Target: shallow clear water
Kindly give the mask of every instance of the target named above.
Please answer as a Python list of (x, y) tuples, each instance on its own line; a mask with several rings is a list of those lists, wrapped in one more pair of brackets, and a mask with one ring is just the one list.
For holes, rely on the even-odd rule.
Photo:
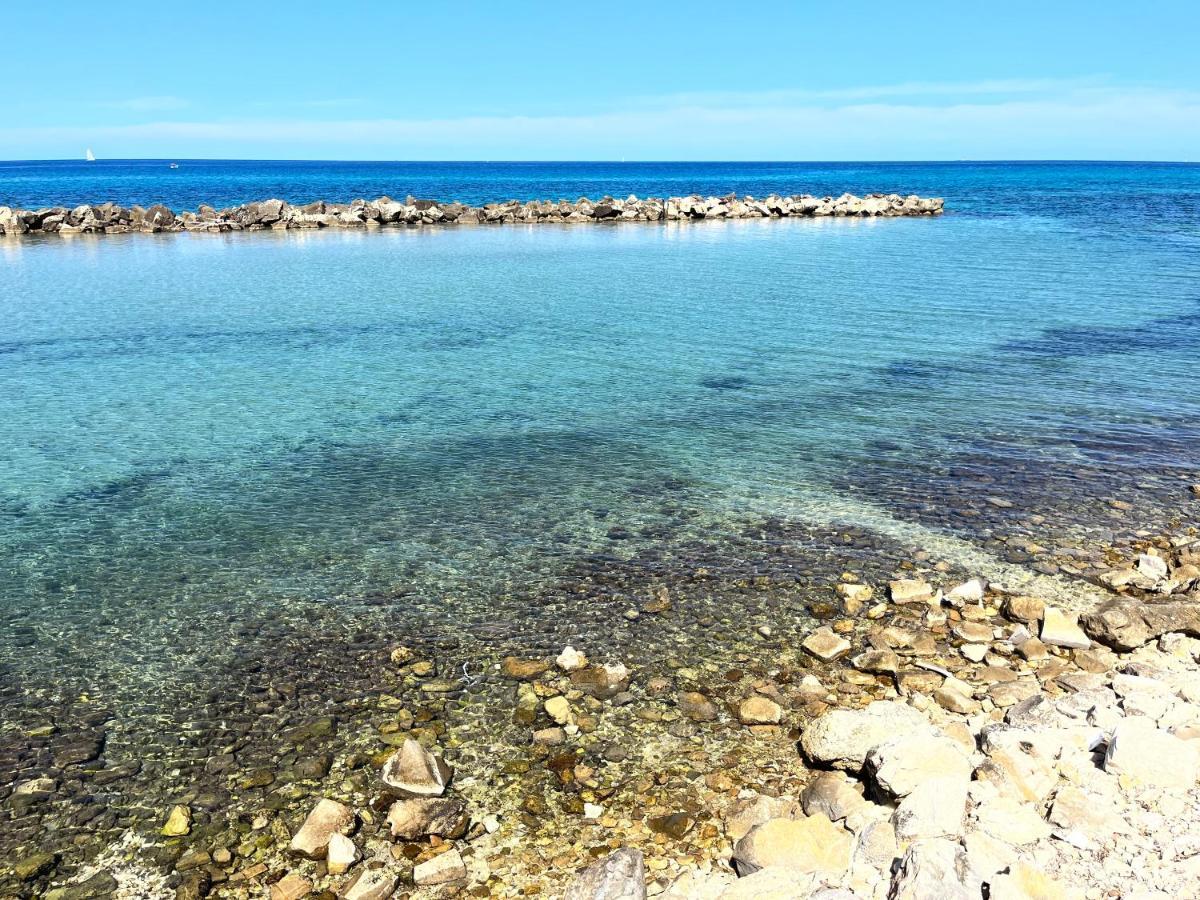
[[(987, 475), (987, 493), (1081, 511), (1093, 483), (1073, 474), (1086, 469), (1114, 484), (1176, 479), (1200, 467), (1195, 357), (1200, 347), (1200, 166), (962, 166), (648, 170), (638, 193), (766, 187), (790, 191), (877, 187), (948, 196), (949, 213), (939, 219), (751, 221), (659, 225), (498, 227), (214, 235), (90, 236), (0, 241), (0, 668), (9, 713), (81, 694), (155, 717), (186, 694), (206, 691), (252, 639), (252, 622), (358, 630), (386, 615), (389, 627), (483, 634), (499, 622), (534, 643), (544, 631), (560, 637), (590, 612), (564, 603), (551, 617), (525, 600), (586, 560), (679, 559), (698, 543), (734, 558), (749, 524), (768, 518), (864, 526), (894, 540), (984, 542), (994, 524), (949, 518), (956, 477)], [(215, 203), (256, 196), (399, 192), (348, 167), (320, 184), (302, 167), (293, 190), (274, 190), (275, 169), (248, 185), (237, 167), (221, 185), (120, 182), (114, 198), (192, 203), (206, 185)], [(553, 167), (501, 181), (456, 181), (453, 166), (412, 191), (454, 197), (576, 195), (617, 183), (609, 171)], [(98, 188), (65, 175), (58, 200)], [(0, 165), (0, 196), (16, 183)]]

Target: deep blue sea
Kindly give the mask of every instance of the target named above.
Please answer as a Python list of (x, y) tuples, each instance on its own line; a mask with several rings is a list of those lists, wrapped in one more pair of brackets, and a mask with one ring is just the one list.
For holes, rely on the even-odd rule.
[[(604, 226), (514, 226), (205, 235), (50, 236), (0, 240), (0, 680), (6, 718), (26, 729), (46, 717), (71, 721), (81, 697), (118, 711), (110, 753), (155, 742), (203, 756), (214, 736), (195, 725), (206, 705), (274, 671), (290, 683), (351, 659), (347, 646), (378, 639), (428, 640), (472, 652), (574, 642), (636, 656), (666, 640), (680, 652), (752, 635), (757, 623), (785, 629), (802, 619), (802, 596), (773, 607), (769, 593), (742, 600), (739, 585), (786, 566), (791, 590), (825, 591), (846, 566), (887, 568), (917, 549), (962, 568), (1008, 579), (1022, 560), (996, 542), (1018, 532), (1045, 546), (1119, 536), (1187, 510), (1185, 485), (1200, 478), (1200, 165), (1011, 163), (333, 163), (107, 161), (0, 164), (0, 204), (26, 207), (108, 201), (192, 208), (280, 196), (293, 202), (412, 195), (465, 201), (619, 195), (913, 192), (947, 198), (944, 217), (878, 220), (762, 220)], [(618, 615), (652, 579), (733, 572), (717, 611), (698, 609), (688, 628), (649, 634)], [(146, 762), (156, 778), (184, 770)], [(1130, 500), (1134, 511), (1118, 515), (1110, 499)]]

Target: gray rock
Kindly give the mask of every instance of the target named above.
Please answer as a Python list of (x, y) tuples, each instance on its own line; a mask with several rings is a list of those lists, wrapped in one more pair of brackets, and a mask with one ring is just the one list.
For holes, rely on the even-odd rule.
[(1130, 598), (1122, 598), (1105, 603), (1082, 617), (1082, 626), (1092, 638), (1119, 651), (1133, 650), (1167, 633), (1176, 632), (1200, 638), (1200, 604), (1183, 600), (1152, 602)]
[(455, 839), (465, 834), (469, 821), (465, 804), (458, 800), (449, 798), (432, 798), (422, 797), (396, 801), (390, 808), (387, 820), (393, 837), (412, 840), (429, 835), (437, 835), (444, 838)]
[(887, 900), (974, 900), (978, 900), (982, 892), (981, 881), (971, 868), (965, 850), (958, 842), (942, 838), (917, 841), (910, 845), (901, 860), (893, 877)]
[(578, 874), (569, 886), (563, 896), (563, 900), (646, 900), (646, 875), (643, 854), (637, 850), (625, 848), (615, 851)]

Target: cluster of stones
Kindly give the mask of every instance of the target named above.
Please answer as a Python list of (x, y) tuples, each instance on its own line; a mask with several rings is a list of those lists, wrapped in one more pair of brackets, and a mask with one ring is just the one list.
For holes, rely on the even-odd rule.
[[(1106, 897), (1108, 890), (1165, 897), (1187, 895), (1198, 873), (1187, 857), (1200, 842), (1200, 640), (1200, 541), (1187, 537), (1145, 541), (1135, 555), (1098, 578), (1112, 596), (1081, 617), (1042, 599), (978, 578), (938, 586), (947, 569), (902, 567), (903, 576), (870, 584), (848, 572), (829, 590), (838, 611), (787, 653), (805, 661), (801, 675), (769, 668), (712, 682), (699, 670), (649, 677), (618, 662), (596, 663), (571, 646), (552, 658), (505, 657), (498, 668), (513, 696), (512, 720), (563, 790), (562, 810), (588, 824), (588, 847), (604, 858), (578, 875), (564, 835), (538, 828), (555, 815), (539, 795), (528, 795), (515, 815), (499, 809), (496, 782), (507, 760), (455, 775), (446, 759), (463, 769), (466, 749), (402, 711), (386, 751), (347, 765), (316, 802), (303, 792), (307, 815), (294, 821), (262, 810), (244, 847), (199, 841), (175, 860), (179, 897), (378, 898), (406, 896), (511, 896), (518, 888), (493, 876), (498, 867), (541, 856), (553, 869), (540, 875), (573, 900), (660, 896), (670, 900), (756, 896), (850, 898)], [(603, 770), (604, 763), (643, 765), (654, 756), (652, 739), (628, 727), (632, 718), (684, 726), (678, 733), (713, 746), (728, 734), (741, 738), (738, 754), (763, 771), (782, 758), (787, 777), (750, 783), (698, 753), (688, 796), (659, 791), (663, 770), (632, 778)], [(443, 695), (457, 684), (403, 645), (391, 650), (389, 663), (419, 679), (424, 694)], [(196, 834), (192, 808), (180, 803), (158, 820), (168, 842)], [(54, 875), (53, 853), (19, 859), (17, 877), (43, 887)], [(678, 602), (663, 588), (625, 614), (639, 620), (668, 615)], [(100, 874), (37, 894), (64, 900), (95, 896)], [(19, 797), (52, 792), (53, 783), (17, 784)], [(581, 751), (587, 742), (612, 739), (600, 758)], [(259, 843), (269, 835), (288, 847), (289, 860)], [(316, 722), (284, 743), (330, 729)], [(767, 648), (774, 631), (765, 625), (755, 633)]]
[[(882, 900), (1029, 898), (1174, 897), (1191, 893), (1200, 870), (1195, 853), (1200, 843), (1200, 694), (1200, 541), (1182, 539), (1168, 554), (1143, 553), (1129, 566), (1110, 571), (1109, 583), (1146, 592), (1109, 601), (1077, 621), (1075, 615), (975, 578), (944, 592), (918, 578), (889, 583), (886, 599), (868, 611), (881, 619), (896, 605), (915, 611), (926, 627), (921, 634), (891, 625), (870, 634), (869, 647), (851, 658), (851, 671), (891, 680), (892, 696), (850, 709), (815, 679), (790, 698), (777, 686), (763, 685), (736, 710), (741, 723), (765, 734), (789, 724), (788, 699), (830, 706), (800, 729), (799, 750), (813, 777), (793, 796), (741, 792), (720, 812), (729, 848), (720, 865), (690, 871), (650, 892), (670, 900), (769, 897)], [(565, 896), (585, 900), (645, 897), (648, 874), (641, 853), (627, 848), (602, 859), (580, 875)], [(806, 651), (824, 660), (850, 655), (851, 643), (825, 627), (805, 641)], [(847, 581), (838, 590), (852, 608), (873, 599), (871, 587)], [(955, 661), (943, 657), (935, 636), (948, 632)], [(693, 709), (704, 698), (685, 699)]]
[(26, 210), (0, 206), (0, 233), (4, 235), (197, 231), (214, 232), (273, 229), (358, 228), (377, 226), (509, 223), (552, 223), (633, 221), (650, 222), (726, 218), (930, 216), (943, 212), (942, 198), (875, 194), (859, 197), (846, 193), (838, 197), (788, 196), (771, 195), (760, 200), (749, 196), (645, 198), (603, 199), (509, 201), (477, 206), (408, 197), (403, 203), (385, 196), (373, 201), (358, 199), (342, 204), (319, 201), (298, 206), (275, 198), (219, 210), (203, 205), (196, 211), (175, 212), (163, 205), (121, 207), (112, 203)]

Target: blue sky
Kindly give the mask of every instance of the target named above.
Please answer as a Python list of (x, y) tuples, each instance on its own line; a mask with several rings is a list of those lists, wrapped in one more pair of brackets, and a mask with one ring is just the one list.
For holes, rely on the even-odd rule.
[(0, 159), (74, 158), (89, 146), (101, 157), (381, 159), (1144, 159), (1200, 159), (1200, 4), (1007, 0), (1003, 3), (927, 2), (602, 2), (303, 2), (59, 2), (9, 3), (3, 13), (5, 83), (0, 95)]

